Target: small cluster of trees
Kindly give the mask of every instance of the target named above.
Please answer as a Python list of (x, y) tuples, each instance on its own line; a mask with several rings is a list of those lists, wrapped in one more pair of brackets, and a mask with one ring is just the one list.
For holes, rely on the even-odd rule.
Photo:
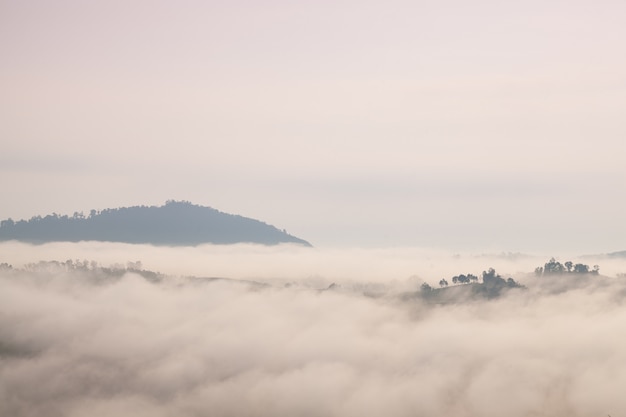
[(65, 261), (41, 261), (34, 263), (29, 263), (24, 266), (24, 271), (35, 272), (42, 272), (63, 271), (70, 272), (74, 271), (81, 272), (103, 272), (107, 273), (134, 272), (139, 272), (143, 271), (142, 262), (138, 261), (132, 262), (131, 260), (124, 265), (118, 263), (114, 264), (109, 267), (100, 266), (95, 260), (81, 260), (77, 259), (75, 260), (69, 259)]
[(117, 280), (123, 277), (127, 273), (134, 273), (139, 275), (151, 282), (158, 282), (164, 279), (165, 275), (161, 273), (143, 269), (142, 261), (129, 261), (125, 265), (117, 263), (107, 267), (101, 266), (95, 261), (69, 259), (65, 261), (41, 261), (34, 263), (28, 263), (22, 268), (14, 268), (10, 265), (6, 263), (0, 263), (0, 271), (12, 271), (13, 273), (50, 274), (70, 274), (77, 273), (84, 278), (103, 283)]
[(489, 268), (488, 272), (483, 271), (482, 275), (483, 283), (489, 286), (504, 286), (513, 288), (515, 287), (519, 288), (523, 287), (521, 284), (517, 283), (514, 279), (510, 277), (505, 280), (503, 277), (496, 273), (493, 268)]
[[(479, 278), (475, 275), (471, 274), (464, 275), (466, 274), (461, 274), (450, 278), (454, 285), (455, 284), (466, 284), (472, 282), (478, 282)], [(449, 284), (448, 280), (444, 279), (443, 279), (439, 281), (440, 288), (441, 287), (447, 287)]]
[[(452, 282), (455, 284), (464, 284), (472, 282), (478, 282), (479, 278), (475, 275), (471, 274), (464, 275), (466, 274), (460, 274), (460, 275), (452, 277)], [(440, 284), (441, 286), (441, 282), (440, 280)], [(445, 284), (447, 285), (447, 281)]]
[(599, 266), (595, 264), (591, 270), (589, 265), (578, 263), (574, 264), (573, 262), (569, 261), (562, 263), (559, 262), (553, 257), (541, 267), (542, 266), (535, 268), (535, 273), (537, 276), (550, 275), (573, 274), (592, 274), (596, 275), (599, 274)]
[[(482, 272), (482, 284), (491, 287), (523, 287), (512, 278), (505, 279), (500, 275), (492, 268), (487, 269), (489, 270)], [(470, 274), (460, 274), (451, 278), (451, 281), (455, 284), (461, 284), (476, 283), (480, 280), (476, 275)], [(428, 291), (433, 289), (428, 283), (424, 283), (420, 286), (422, 291)], [(439, 286), (443, 288), (448, 286), (449, 282), (445, 279), (441, 279), (439, 282)]]

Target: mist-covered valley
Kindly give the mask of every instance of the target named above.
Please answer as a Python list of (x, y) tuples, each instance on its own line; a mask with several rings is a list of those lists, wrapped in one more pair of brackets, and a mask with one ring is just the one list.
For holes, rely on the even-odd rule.
[(29, 1), (0, 1), (0, 190), (0, 417), (626, 417), (626, 246), (625, 197), (626, 109), (626, 1), (172, 1)]
[[(275, 247), (245, 245), (174, 248), (89, 242), (37, 245), (10, 242), (0, 244), (0, 311), (0, 415), (15, 416), (173, 416), (384, 416), (590, 416), (619, 415), (626, 407), (622, 389), (626, 384), (626, 341), (619, 330), (626, 328), (626, 262), (621, 258), (582, 258), (582, 262), (601, 265), (599, 274), (537, 276), (533, 269), (554, 255), (563, 262), (569, 258), (563, 254), (463, 254), (421, 249), (317, 249), (283, 245)], [(482, 283), (459, 284), (439, 289), (438, 281), (464, 273), (480, 274), (491, 268), (521, 284), (489, 299), (473, 298), (454, 290)], [(450, 294), (444, 302), (434, 301), (423, 293), (423, 283)]]

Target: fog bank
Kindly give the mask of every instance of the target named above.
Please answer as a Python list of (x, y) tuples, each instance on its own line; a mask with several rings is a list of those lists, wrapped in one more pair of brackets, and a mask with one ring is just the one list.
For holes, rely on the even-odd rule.
[(416, 298), (405, 300), (396, 296), (414, 281), (389, 281), (381, 297), (366, 296), (350, 277), (331, 290), (319, 291), (310, 283), (285, 287), (282, 281), (263, 286), (232, 280), (192, 280), (173, 276), (154, 283), (130, 272), (119, 279), (96, 281), (86, 272), (54, 270), (23, 272), (5, 268), (0, 274), (0, 416), (200, 416), (383, 416), (602, 416), (626, 410), (623, 388), (626, 384), (626, 341), (619, 330), (626, 328), (626, 279), (599, 277), (578, 282), (570, 288), (527, 277), (528, 290), (516, 290), (495, 301), (429, 305)]
[[(147, 245), (100, 242), (84, 242), (76, 243), (64, 242), (35, 245), (18, 242), (0, 242), (0, 261), (19, 266), (42, 260), (58, 260), (75, 259), (93, 261), (105, 266), (121, 263), (141, 261), (145, 268), (173, 275), (186, 275), (224, 277), (240, 279), (298, 281), (314, 279), (329, 284), (337, 280), (346, 280), (386, 282), (416, 277), (435, 285), (440, 279), (463, 273), (471, 272), (477, 274), (491, 267), (504, 274), (513, 275), (516, 279), (542, 265), (552, 256), (562, 261), (569, 260), (576, 261), (581, 259), (576, 253), (533, 253), (529, 254), (479, 251), (461, 253), (429, 248), (409, 247), (374, 248), (307, 248), (296, 245), (284, 245), (270, 246), (244, 244), (230, 245), (203, 245), (192, 247), (163, 247)], [(590, 265), (600, 263), (602, 274), (612, 276), (626, 272), (626, 259), (585, 259), (580, 261)]]

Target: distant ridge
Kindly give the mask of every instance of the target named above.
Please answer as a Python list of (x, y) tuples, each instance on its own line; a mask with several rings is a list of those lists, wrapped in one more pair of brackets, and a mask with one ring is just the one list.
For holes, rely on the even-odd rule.
[(604, 259), (611, 259), (618, 258), (616, 259), (622, 258), (622, 259), (626, 258), (626, 250), (621, 250), (623, 251), (619, 251), (608, 253), (597, 254), (591, 255), (584, 255), (579, 258), (584, 259), (596, 258)]
[(37, 215), (29, 220), (12, 221), (12, 219), (4, 220), (0, 223), (0, 241), (16, 240), (32, 243), (42, 243), (64, 241), (103, 241), (178, 246), (192, 246), (206, 243), (219, 244), (252, 243), (267, 245), (274, 245), (282, 243), (294, 243), (306, 246), (312, 246), (307, 241), (300, 239), (263, 222), (253, 219), (221, 212), (213, 208), (196, 205), (186, 201), (177, 201), (169, 200), (162, 206), (136, 206), (98, 211), (92, 210), (88, 217), (79, 212), (71, 216), (54, 214), (43, 217)]

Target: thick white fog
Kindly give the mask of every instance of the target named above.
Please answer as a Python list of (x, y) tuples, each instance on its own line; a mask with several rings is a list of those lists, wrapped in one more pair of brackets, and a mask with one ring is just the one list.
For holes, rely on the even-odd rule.
[[(625, 261), (611, 260), (609, 274), (602, 259), (600, 276), (575, 279), (535, 277), (531, 272), (548, 258), (509, 255), (493, 256), (436, 253), (423, 250), (322, 250), (287, 247), (268, 248), (251, 246), (175, 248), (88, 243), (33, 246), (9, 243), (1, 245), (3, 261), (14, 265), (0, 270), (0, 416), (27, 416), (393, 416), (621, 416), (626, 409), (626, 340), (622, 335), (626, 325), (626, 279), (618, 274), (626, 271)], [(494, 301), (461, 299), (445, 304), (430, 303), (417, 296), (422, 280), (436, 286), (439, 279), (462, 273), (478, 273), (490, 267), (525, 284), (527, 289), (512, 289)], [(141, 261), (144, 268), (169, 274), (156, 283), (134, 273), (108, 279), (89, 270), (34, 266), (28, 262), (68, 258), (93, 260), (102, 265)], [(189, 279), (185, 276), (234, 278), (230, 280)]]

